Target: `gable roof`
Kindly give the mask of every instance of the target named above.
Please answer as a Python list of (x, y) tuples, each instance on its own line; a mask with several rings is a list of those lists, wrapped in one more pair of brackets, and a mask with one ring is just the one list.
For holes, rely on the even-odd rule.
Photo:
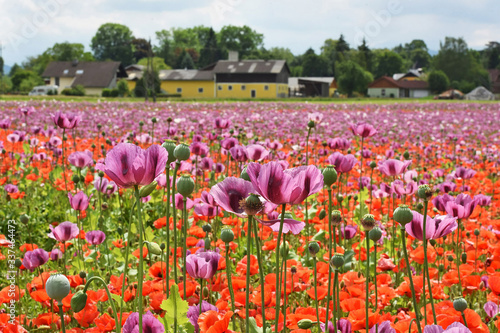
[(120, 78), (126, 78), (127, 74), (120, 62), (84, 62), (56, 61), (48, 64), (48, 65), (42, 75), (44, 77), (75, 77), (71, 86), (82, 85), (85, 87), (92, 87), (103, 88), (109, 86), (116, 75)]
[(159, 70), (159, 76), (160, 80), (165, 81), (185, 81), (189, 80), (194, 81), (209, 81), (213, 80), (213, 75), (214, 75), (213, 71), (207, 70), (180, 69), (176, 69), (174, 70)]
[(221, 73), (237, 73), (241, 74), (243, 73), (248, 74), (248, 73), (271, 74), (279, 74), (284, 68), (290, 73), (288, 66), (285, 60), (245, 60), (237, 61), (221, 60), (217, 62), (214, 68), (214, 72), (218, 74)]
[(428, 89), (428, 84), (426, 81), (418, 80), (399, 80), (397, 81), (392, 78), (387, 76), (384, 76), (372, 82), (367, 88), (400, 88), (404, 89), (423, 90)]

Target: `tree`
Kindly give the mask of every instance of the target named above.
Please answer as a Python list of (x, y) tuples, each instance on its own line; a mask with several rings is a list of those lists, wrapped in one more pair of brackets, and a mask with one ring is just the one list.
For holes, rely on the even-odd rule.
[(130, 94), (129, 87), (127, 81), (128, 80), (123, 79), (119, 81), (118, 80), (117, 87), (118, 94), (120, 97), (124, 97), (129, 95)]
[(489, 76), (487, 72), (480, 64), (473, 52), (469, 50), (466, 42), (461, 38), (446, 37), (445, 42), (440, 44), (440, 51), (434, 58), (432, 63), (434, 70), (441, 70), (447, 75), (450, 81), (464, 81), (476, 85), (482, 85), (488, 88), (490, 84), (489, 80)]
[(373, 72), (374, 68), (374, 57), (373, 53), (368, 46), (364, 37), (362, 43), (359, 47), (358, 45), (358, 50), (356, 60), (359, 65), (366, 70), (370, 72)]
[(445, 73), (443, 71), (437, 70), (438, 71), (434, 71), (429, 74), (428, 79), (429, 87), (431, 91), (438, 94), (446, 90), (447, 90), (450, 85), (450, 83), (449, 79)]
[(302, 65), (302, 75), (311, 77), (315, 76), (317, 77), (324, 76), (328, 76), (328, 62), (325, 57), (316, 55), (314, 50), (311, 48), (309, 48), (304, 55)]
[(183, 50), (183, 51), (179, 57), (175, 68), (180, 69), (194, 69), (194, 63), (193, 59), (190, 54), (190, 53), (185, 50)]
[(387, 50), (376, 50), (374, 53), (375, 57), (376, 67), (374, 73), (375, 79), (384, 76), (391, 76), (396, 73), (400, 73), (404, 70), (403, 66), (404, 62), (403, 58), (398, 54), (393, 51)]
[(221, 51), (217, 44), (217, 37), (213, 29), (211, 27), (203, 47), (200, 52), (200, 56), (198, 64), (199, 67), (202, 68), (214, 63), (221, 59)]
[(4, 61), (3, 57), (0, 56), (0, 76), (1, 78), (4, 74)]
[(223, 56), (227, 54), (228, 51), (238, 51), (241, 59), (245, 59), (253, 52), (257, 51), (263, 45), (263, 35), (253, 30), (246, 25), (241, 27), (229, 25), (222, 27), (218, 35), (220, 48), (224, 52)]
[(358, 64), (351, 60), (348, 60), (343, 62), (337, 62), (335, 66), (336, 66), (336, 76), (340, 91), (347, 94), (350, 98), (354, 92), (365, 93), (367, 88), (368, 84), (373, 81), (373, 77), (370, 73), (366, 71)]
[(335, 50), (338, 55), (336, 60), (338, 61), (342, 61), (345, 60), (346, 53), (350, 51), (350, 49), (349, 45), (345, 40), (343, 34), (341, 34), (335, 46)]
[(91, 47), (94, 53), (94, 57), (100, 61), (104, 61), (108, 60), (119, 61), (125, 66), (132, 64), (134, 60), (132, 45), (133, 35), (130, 29), (126, 26), (114, 23), (107, 23), (100, 26), (96, 34), (92, 39)]
[(431, 57), (428, 51), (428, 48), (426, 44), (423, 40), (415, 39), (410, 42), (405, 44), (404, 46), (401, 44), (392, 49), (393, 51), (399, 54), (403, 59), (405, 63), (404, 65), (407, 69), (414, 68), (412, 69), (422, 68), (426, 68), (430, 65)]
[(143, 38), (134, 38), (131, 43), (132, 45), (133, 51), (133, 55), (136, 63), (137, 63), (142, 59), (148, 57), (148, 55), (153, 52), (152, 51), (151, 43), (147, 40)]
[(51, 57), (55, 61), (71, 61), (75, 60), (84, 61), (94, 61), (94, 58), (90, 52), (85, 52), (84, 45), (79, 43), (74, 43), (64, 42), (62, 43), (57, 43), (53, 46), (45, 51), (43, 54)]
[(173, 42), (172, 37), (172, 33), (167, 30), (163, 30), (156, 32), (156, 38), (159, 42), (159, 45), (154, 47), (154, 53), (159, 57), (163, 58), (165, 63), (166, 64), (171, 67), (175, 66), (174, 53)]
[[(171, 69), (171, 67), (165, 64), (164, 59), (160, 57), (152, 57), (154, 58), (149, 58), (154, 68), (158, 70), (166, 70)], [(138, 65), (147, 66), (148, 64), (148, 58), (146, 57), (147, 58), (142, 58), (138, 63)]]
[[(21, 91), (25, 92), (31, 90), (34, 86), (43, 84), (42, 78), (36, 73), (32, 71), (28, 70), (21, 69), (16, 71), (14, 75), (11, 77), (12, 87), (13, 91)], [(27, 88), (30, 87), (30, 89)]]
[(487, 43), (486, 48), (483, 52), (485, 60), (485, 67), (488, 69), (492, 69), (497, 68), (500, 64), (500, 43), (492, 41), (492, 42)]
[(338, 41), (330, 39), (326, 39), (321, 49), (321, 55), (327, 60), (328, 64), (328, 69), (327, 71), (329, 76), (333, 76), (333, 73), (335, 73), (335, 63), (337, 59), (337, 54), (336, 47), (338, 43)]
[(18, 71), (23, 69), (16, 63), (14, 63), (14, 64), (11, 68), (9, 73), (9, 77), (11, 77), (12, 78), (17, 72)]

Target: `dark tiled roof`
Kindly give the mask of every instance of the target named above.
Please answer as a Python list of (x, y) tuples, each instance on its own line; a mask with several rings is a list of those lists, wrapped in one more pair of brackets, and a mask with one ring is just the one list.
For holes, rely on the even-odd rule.
[(42, 75), (44, 77), (75, 77), (72, 86), (81, 85), (85, 87), (108, 87), (115, 76), (120, 77), (128, 77), (122, 65), (118, 62), (109, 62), (53, 62), (49, 63)]
[(179, 69), (174, 70), (160, 70), (159, 73), (160, 80), (165, 81), (181, 81), (185, 80), (196, 81), (212, 81), (214, 75), (213, 71), (205, 70), (195, 70)]
[(220, 60), (214, 68), (214, 72), (217, 73), (264, 73), (277, 74), (281, 72), (284, 67), (288, 68), (285, 60), (248, 60), (236, 61)]
[(426, 81), (418, 80), (394, 80), (392, 77), (384, 76), (372, 82), (368, 87), (380, 88), (391, 87), (389, 88), (396, 87), (406, 89), (428, 89), (428, 84)]

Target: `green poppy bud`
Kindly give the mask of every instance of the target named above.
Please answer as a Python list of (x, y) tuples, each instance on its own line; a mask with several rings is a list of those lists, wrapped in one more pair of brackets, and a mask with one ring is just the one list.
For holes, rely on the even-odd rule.
[(453, 306), (455, 310), (460, 312), (464, 312), (468, 307), (467, 301), (463, 298), (456, 298), (453, 302)]
[(406, 205), (399, 205), (394, 211), (393, 216), (394, 220), (400, 224), (401, 226), (405, 226), (405, 225), (413, 220), (413, 214), (410, 208)]
[(160, 247), (157, 243), (153, 242), (147, 242), (147, 247), (149, 252), (154, 255), (161, 255), (162, 253), (162, 251)]
[(80, 179), (81, 178), (77, 175), (73, 175), (72, 178), (72, 182), (76, 184), (79, 183)]
[(369, 165), (371, 169), (374, 169), (377, 165), (375, 161), (371, 161)]
[(165, 141), (162, 145), (162, 147), (166, 149), (168, 153), (167, 165), (175, 161), (174, 151), (176, 147), (176, 145), (175, 141), (171, 140), (165, 140)]
[(479, 229), (475, 229), (474, 232), (474, 234), (476, 237), (480, 235), (480, 233)]
[(247, 181), (250, 181), (250, 178), (247, 172), (247, 168), (246, 167), (241, 171), (240, 178), (241, 178)]
[(461, 262), (464, 264), (468, 263), (467, 262), (467, 252), (466, 254), (465, 252), (461, 254)]
[(361, 222), (362, 225), (366, 231), (370, 231), (371, 230), (375, 227), (376, 223), (374, 216), (375, 215), (369, 214), (365, 214), (362, 219)]
[(310, 242), (308, 246), (309, 253), (314, 256), (320, 251), (320, 247), (318, 242)]
[(315, 125), (314, 121), (310, 120), (312, 121), (309, 121), (307, 125), (309, 129), (310, 128), (314, 128), (315, 126)]
[(191, 195), (194, 190), (195, 184), (193, 180), (190, 175), (186, 174), (183, 174), (179, 179), (177, 182), (177, 191), (185, 198), (186, 198)]
[(46, 291), (49, 297), (59, 302), (69, 294), (70, 290), (70, 285), (69, 281), (65, 275), (61, 274), (54, 274), (49, 277), (46, 282)]
[(151, 120), (151, 122), (154, 123), (152, 124), (157, 123), (157, 118), (155, 117), (154, 116)]
[(323, 220), (326, 216), (326, 210), (324, 209), (322, 209), (319, 214), (319, 216), (318, 216), (320, 220)]
[(165, 243), (161, 243), (160, 246), (160, 248), (162, 251), (165, 250), (166, 246)]
[(73, 312), (77, 313), (81, 311), (85, 308), (87, 300), (87, 294), (80, 290), (73, 295), (70, 302)]
[(155, 189), (157, 185), (157, 181), (154, 181), (148, 185), (142, 187), (139, 191), (140, 198), (141, 197), (146, 197), (150, 195)]
[(79, 274), (79, 277), (83, 279), (87, 278), (86, 277), (86, 272), (85, 271), (81, 271)]
[(22, 266), (22, 262), (18, 257), (15, 261), (15, 264), (16, 268), (20, 268)]
[(188, 145), (184, 143), (181, 143), (175, 147), (174, 152), (174, 156), (177, 160), (182, 161), (187, 160), (189, 159), (191, 154), (190, 149)]
[(405, 151), (403, 155), (404, 159), (407, 160), (409, 159), (410, 155), (408, 151)]
[(445, 265), (441, 264), (438, 266), (439, 272), (443, 273), (441, 272), (444, 272), (444, 266)]
[(433, 191), (429, 185), (425, 184), (419, 186), (417, 192), (417, 196), (422, 199), (427, 201), (428, 199), (432, 197)]
[(453, 256), (452, 255), (448, 255), (447, 258), (448, 261), (451, 262), (454, 260)]
[(297, 324), (300, 329), (308, 329), (312, 327), (313, 325), (313, 321), (309, 319), (301, 319)]
[(234, 239), (234, 232), (229, 228), (225, 228), (221, 230), (221, 235), (220, 237), (223, 242), (227, 244), (233, 241)]
[(430, 245), (434, 247), (437, 243), (435, 239), (430, 239), (432, 240), (429, 240)]
[(324, 179), (324, 183), (327, 187), (331, 187), (337, 180), (338, 176), (334, 166), (328, 164), (322, 172)]
[(382, 230), (378, 227), (374, 227), (373, 229), (369, 231), (369, 238), (374, 242), (379, 240), (382, 236)]
[(20, 219), (21, 223), (26, 224), (29, 222), (29, 217), (26, 215), (24, 214), (20, 216)]
[(202, 229), (205, 233), (213, 231), (212, 230), (212, 229), (211, 225), (207, 224), (206, 224), (202, 226)]
[(335, 268), (339, 268), (343, 266), (345, 262), (344, 256), (341, 254), (336, 253), (331, 259), (330, 261), (330, 265)]

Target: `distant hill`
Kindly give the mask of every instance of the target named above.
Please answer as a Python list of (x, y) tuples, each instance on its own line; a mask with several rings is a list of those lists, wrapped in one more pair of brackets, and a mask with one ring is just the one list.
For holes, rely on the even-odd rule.
[(5, 65), (4, 65), (3, 69), (3, 73), (7, 75), (8, 75), (11, 69), (11, 66)]

